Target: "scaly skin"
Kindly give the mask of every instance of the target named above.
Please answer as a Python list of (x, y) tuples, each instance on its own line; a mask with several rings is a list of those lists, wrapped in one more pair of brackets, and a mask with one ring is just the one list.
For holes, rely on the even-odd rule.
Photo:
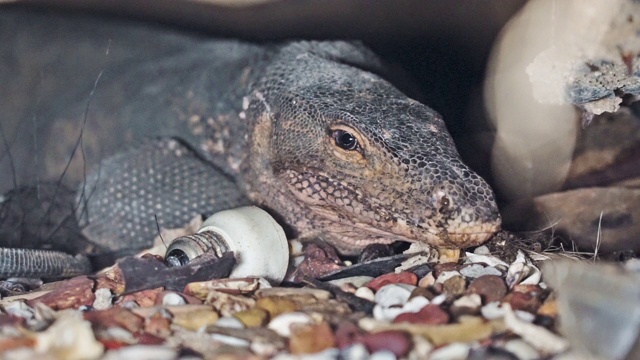
[[(188, 208), (174, 219), (160, 217), (160, 226), (169, 227), (186, 223), (193, 214), (216, 211), (244, 203), (246, 199), (270, 211), (286, 226), (290, 237), (323, 239), (345, 254), (355, 254), (369, 244), (403, 240), (459, 249), (483, 243), (500, 228), (500, 218), (490, 186), (462, 163), (442, 120), (435, 111), (411, 99), (375, 73), (385, 68), (375, 56), (362, 45), (344, 42), (296, 42), (262, 46), (230, 41), (186, 37), (173, 42), (187, 41), (190, 45), (149, 60), (114, 56), (93, 97), (84, 130), (85, 153), (100, 158), (114, 153), (113, 144), (137, 143), (144, 136), (162, 135), (182, 139), (159, 142), (173, 159), (136, 177), (130, 174), (146, 164), (127, 168), (127, 164), (159, 152), (143, 145), (142, 157), (128, 155), (105, 162), (97, 175), (90, 176), (78, 197), (88, 206), (77, 211), (84, 233), (90, 241), (113, 251), (146, 247), (156, 233), (153, 209), (164, 207), (166, 214), (182, 211), (170, 199), (160, 200), (163, 190), (142, 181), (131, 187), (131, 179), (144, 179), (175, 163), (178, 174), (184, 158), (195, 159), (237, 184), (239, 193), (223, 204), (216, 198), (203, 208)], [(80, 123), (86, 99), (73, 106), (57, 107), (44, 132)], [(121, 32), (138, 44), (149, 33), (126, 26)], [(137, 207), (142, 200), (130, 200), (143, 186), (152, 199), (143, 210)], [(75, 143), (55, 138), (49, 148), (67, 150)], [(116, 26), (90, 21), (91, 30)], [(76, 166), (76, 179), (83, 179), (82, 166)], [(205, 196), (193, 189), (186, 199)], [(151, 30), (152, 36), (162, 37), (163, 31)], [(106, 146), (101, 134), (111, 134)], [(127, 229), (122, 221), (134, 221)], [(89, 197), (86, 188), (96, 189)], [(209, 183), (198, 187), (217, 186)]]

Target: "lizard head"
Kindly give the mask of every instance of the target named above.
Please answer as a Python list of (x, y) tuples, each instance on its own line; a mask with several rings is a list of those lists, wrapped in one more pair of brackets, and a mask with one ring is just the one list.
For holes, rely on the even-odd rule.
[(336, 246), (342, 253), (354, 253), (371, 243), (388, 243), (398, 240), (421, 242), (448, 248), (462, 248), (483, 243), (500, 228), (501, 220), (491, 187), (462, 162), (440, 115), (426, 106), (409, 98), (383, 79), (358, 67), (315, 54), (309, 51), (276, 63), (264, 82), (258, 96), (266, 126), (258, 130), (269, 134), (255, 145), (269, 154), (268, 172), (272, 177), (263, 184), (277, 194), (275, 211), (281, 213), (300, 236), (319, 236)]

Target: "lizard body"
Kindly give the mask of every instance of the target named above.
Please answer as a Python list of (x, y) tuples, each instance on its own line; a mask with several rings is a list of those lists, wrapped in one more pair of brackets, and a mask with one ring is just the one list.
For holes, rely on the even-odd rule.
[[(361, 44), (338, 41), (302, 41), (259, 45), (227, 40), (214, 40), (187, 36), (173, 40), (173, 46), (153, 57), (130, 56), (117, 48), (120, 37), (113, 37), (114, 54), (87, 108), (85, 97), (72, 106), (50, 106), (44, 133), (71, 127), (81, 128), (86, 159), (77, 156), (76, 178), (84, 179), (84, 160), (107, 157), (79, 188), (76, 215), (84, 236), (102, 249), (130, 252), (148, 246), (156, 232), (156, 217), (161, 227), (180, 227), (196, 214), (209, 213), (249, 203), (264, 207), (286, 226), (289, 237), (320, 238), (347, 255), (356, 253), (370, 243), (390, 243), (397, 240), (428, 243), (439, 247), (458, 248), (481, 244), (500, 228), (500, 218), (491, 188), (462, 162), (438, 113), (406, 96), (377, 74), (385, 69), (376, 56)], [(107, 23), (91, 22), (74, 26), (87, 31), (103, 28), (138, 41), (163, 37), (162, 31), (126, 27), (113, 30)], [(120, 151), (104, 147), (102, 137), (107, 136), (117, 142), (138, 144), (132, 150)], [(49, 136), (53, 148), (69, 149), (59, 138)], [(163, 137), (153, 143), (141, 140), (146, 137)]]

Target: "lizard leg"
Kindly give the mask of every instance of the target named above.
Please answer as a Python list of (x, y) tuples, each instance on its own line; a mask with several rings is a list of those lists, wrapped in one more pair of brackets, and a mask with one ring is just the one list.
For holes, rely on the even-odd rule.
[(100, 164), (100, 168), (93, 172), (80, 187), (77, 195), (80, 205), (77, 211), (77, 217), (83, 233), (91, 242), (108, 251), (117, 251), (121, 253), (134, 252), (150, 246), (159, 228), (176, 228), (185, 226), (190, 220), (199, 215), (208, 216), (215, 212), (227, 209), (250, 204), (250, 202), (238, 188), (233, 179), (202, 158), (186, 144), (174, 138), (160, 138), (145, 141), (133, 148), (106, 159)]

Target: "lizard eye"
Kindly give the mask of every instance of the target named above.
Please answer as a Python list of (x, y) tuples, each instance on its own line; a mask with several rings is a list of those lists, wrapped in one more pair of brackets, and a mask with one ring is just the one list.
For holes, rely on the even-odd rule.
[(335, 141), (336, 145), (345, 150), (356, 150), (359, 146), (357, 138), (353, 134), (348, 132), (344, 130), (334, 130), (332, 135)]

